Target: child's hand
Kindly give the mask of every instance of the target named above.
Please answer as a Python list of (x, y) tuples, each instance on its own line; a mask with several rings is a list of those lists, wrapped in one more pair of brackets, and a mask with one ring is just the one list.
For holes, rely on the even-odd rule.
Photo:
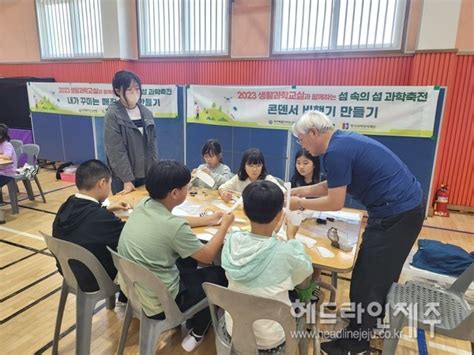
[(219, 194), (223, 201), (228, 202), (232, 199), (232, 193), (226, 190), (219, 190)]
[(299, 210), (301, 207), (301, 197), (296, 196), (292, 196), (290, 200), (290, 210)]
[(131, 192), (135, 190), (135, 187), (133, 183), (131, 182), (125, 182), (124, 185), (123, 190), (117, 193), (118, 194), (126, 194)]
[(214, 226), (219, 224), (220, 222), (223, 217), (224, 213), (220, 211), (218, 212), (216, 212), (206, 218), (209, 218), (208, 225)]
[(227, 229), (231, 226), (234, 221), (235, 217), (236, 216), (232, 213), (227, 213), (222, 216), (221, 226), (225, 227)]
[(206, 172), (204, 173), (210, 174), (210, 170), (206, 167), (204, 167), (200, 169), (202, 170), (200, 171)]
[(108, 211), (113, 212), (123, 210), (129, 211), (128, 210), (131, 208), (129, 204), (125, 202), (121, 201), (119, 202), (117, 202), (110, 204), (107, 208)]

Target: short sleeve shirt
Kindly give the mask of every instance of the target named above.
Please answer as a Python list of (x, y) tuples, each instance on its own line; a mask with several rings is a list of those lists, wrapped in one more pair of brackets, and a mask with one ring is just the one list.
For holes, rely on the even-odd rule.
[(326, 152), (321, 159), (322, 168), (326, 172), (328, 188), (334, 188), (347, 185), (347, 192), (354, 198), (359, 201), (367, 208), (369, 217), (380, 218), (391, 216), (417, 207), (422, 201), (422, 195), (421, 185), (403, 162), (389, 149), (374, 139), (355, 133), (336, 130), (331, 138)]
[[(117, 249), (119, 254), (144, 266), (153, 272), (166, 286), (173, 297), (177, 296), (179, 289), (179, 273), (176, 263), (178, 257), (185, 258), (190, 256), (199, 250), (203, 245), (192, 231), (188, 223), (183, 219), (173, 215), (164, 205), (148, 197), (141, 201), (130, 216), (122, 231)], [(158, 298), (151, 292), (141, 288), (138, 293), (146, 314), (151, 316), (162, 312)]]

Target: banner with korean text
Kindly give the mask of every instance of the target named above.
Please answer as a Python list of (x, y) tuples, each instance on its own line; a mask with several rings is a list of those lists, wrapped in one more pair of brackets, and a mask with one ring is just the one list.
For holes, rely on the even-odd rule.
[[(33, 112), (42, 112), (63, 114), (70, 115), (95, 116), (104, 116), (107, 109), (110, 104), (119, 99), (114, 93), (111, 84), (83, 83), (58, 83), (28, 82), (27, 86), (30, 109)], [(140, 102), (144, 105), (152, 112), (154, 117), (176, 118), (178, 114), (177, 97), (177, 87), (173, 85), (142, 85), (142, 94)]]
[(439, 91), (439, 87), (427, 86), (356, 86), (352, 87), (332, 86), (323, 87), (315, 86), (269, 86), (265, 87), (253, 86), (242, 87), (230, 86), (209, 86), (191, 85), (187, 90), (187, 122), (192, 123), (262, 128), (287, 129), (307, 111), (316, 110), (323, 112), (334, 122), (336, 128), (349, 130), (369, 135), (432, 137)]

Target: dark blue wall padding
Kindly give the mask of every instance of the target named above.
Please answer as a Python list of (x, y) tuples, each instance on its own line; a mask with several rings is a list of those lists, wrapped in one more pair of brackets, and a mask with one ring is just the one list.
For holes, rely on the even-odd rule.
[(61, 115), (57, 114), (53, 114), (36, 112), (32, 112), (32, 126), (35, 143), (40, 146), (40, 151), (39, 158), (42, 159), (62, 161), (66, 161), (64, 152), (61, 125)]
[(106, 158), (104, 140), (103, 141), (104, 126), (103, 117), (93, 117), (95, 130), (96, 141), (95, 139), (97, 155), (96, 158), (104, 162), (106, 162)]
[(91, 117), (78, 116), (72, 115), (61, 115), (62, 129), (64, 148), (66, 160), (74, 163), (78, 163), (95, 157), (93, 127), (93, 122)]
[(287, 131), (255, 128), (249, 128), (218, 126), (202, 124), (193, 124), (191, 123), (186, 125), (186, 144), (187, 164), (190, 168), (194, 168), (202, 163), (201, 154), (202, 145), (210, 138), (214, 138), (218, 140), (222, 146), (225, 164), (229, 165), (233, 172), (237, 172), (240, 165), (243, 152), (249, 148), (259, 148), (262, 152), (265, 159), (268, 172), (273, 175), (284, 178), (286, 161)]

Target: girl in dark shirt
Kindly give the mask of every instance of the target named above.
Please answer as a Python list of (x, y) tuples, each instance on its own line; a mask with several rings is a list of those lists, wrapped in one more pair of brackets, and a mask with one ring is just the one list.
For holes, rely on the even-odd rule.
[(320, 162), (318, 156), (314, 157), (307, 151), (302, 149), (296, 153), (295, 162), (295, 172), (291, 180), (291, 187), (293, 188), (303, 186), (311, 185), (315, 184), (319, 182), (320, 170)]

